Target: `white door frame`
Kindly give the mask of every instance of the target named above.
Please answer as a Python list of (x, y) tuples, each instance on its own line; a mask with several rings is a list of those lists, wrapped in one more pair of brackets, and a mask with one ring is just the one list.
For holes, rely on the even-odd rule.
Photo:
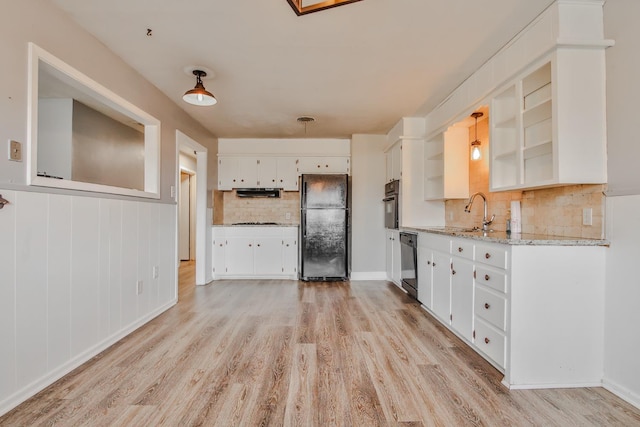
[[(196, 285), (204, 285), (212, 280), (210, 246), (206, 243), (210, 241), (211, 229), (210, 225), (207, 221), (207, 167), (208, 157), (207, 148), (203, 146), (179, 130), (176, 130), (176, 154), (175, 152), (176, 165), (175, 188), (179, 190), (180, 177), (179, 154), (181, 148), (194, 151), (196, 156), (196, 234), (195, 238), (196, 242), (196, 272), (195, 270)], [(178, 227), (177, 202), (176, 205), (176, 221), (175, 225), (176, 241), (178, 243)], [(178, 262), (177, 246), (176, 248), (176, 262)], [(175, 200), (177, 201), (178, 194), (176, 190)]]

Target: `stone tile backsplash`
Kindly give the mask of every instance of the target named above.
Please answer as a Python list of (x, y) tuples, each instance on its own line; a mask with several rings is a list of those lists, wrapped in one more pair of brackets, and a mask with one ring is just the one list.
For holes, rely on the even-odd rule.
[[(281, 191), (281, 198), (243, 198), (237, 197), (235, 191), (225, 191), (220, 193), (222, 194), (222, 211), (214, 209), (214, 224), (225, 224), (227, 225), (242, 222), (273, 222), (288, 225), (299, 225), (300, 221), (300, 197), (299, 192), (289, 192)], [(287, 213), (291, 215), (287, 220)]]
[[(522, 233), (540, 234), (567, 237), (596, 238), (604, 238), (605, 185), (574, 185), (525, 191), (489, 192), (489, 150), (488, 119), (478, 122), (478, 138), (482, 143), (482, 158), (477, 161), (470, 161), (470, 195), (480, 191), (487, 195), (489, 216), (496, 214), (491, 228), (497, 231), (505, 231), (506, 221), (512, 199), (521, 201)], [(473, 204), (471, 213), (466, 213), (464, 209), (468, 200), (446, 200), (445, 205), (445, 224), (449, 226), (472, 227), (481, 225), (483, 214), (482, 198), (477, 197)], [(592, 208), (593, 225), (589, 226), (582, 225), (583, 208)], [(474, 128), (469, 128), (470, 142), (474, 139)]]

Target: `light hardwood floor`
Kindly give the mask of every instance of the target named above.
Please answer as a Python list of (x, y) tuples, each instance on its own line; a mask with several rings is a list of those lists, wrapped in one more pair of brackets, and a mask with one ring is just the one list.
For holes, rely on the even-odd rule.
[(640, 426), (640, 411), (601, 388), (581, 389), (509, 391), (500, 384), (501, 374), (430, 317), (394, 285), (380, 281), (344, 283), (309, 283), (290, 281), (221, 281), (202, 287), (194, 287), (192, 263), (181, 267), (178, 305), (124, 339), (0, 419), (1, 426), (59, 425), (64, 426), (291, 426), (460, 426), (464, 425), (507, 426)]

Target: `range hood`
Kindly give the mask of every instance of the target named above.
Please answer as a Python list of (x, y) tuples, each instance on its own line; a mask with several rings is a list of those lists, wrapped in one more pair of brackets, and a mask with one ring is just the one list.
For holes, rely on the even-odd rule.
[(237, 188), (236, 193), (237, 197), (251, 197), (274, 198), (280, 198), (280, 189), (276, 188)]

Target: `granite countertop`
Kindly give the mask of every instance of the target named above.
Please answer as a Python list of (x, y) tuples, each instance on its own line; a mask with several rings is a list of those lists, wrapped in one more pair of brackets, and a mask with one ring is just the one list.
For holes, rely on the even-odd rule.
[(609, 242), (604, 239), (595, 239), (576, 237), (563, 237), (547, 235), (516, 233), (507, 234), (506, 232), (499, 231), (483, 233), (481, 230), (472, 230), (467, 228), (451, 227), (447, 226), (441, 227), (428, 227), (401, 227), (400, 231), (420, 232), (424, 232), (455, 237), (461, 237), (481, 241), (511, 245), (536, 245), (559, 246), (609, 246)]

